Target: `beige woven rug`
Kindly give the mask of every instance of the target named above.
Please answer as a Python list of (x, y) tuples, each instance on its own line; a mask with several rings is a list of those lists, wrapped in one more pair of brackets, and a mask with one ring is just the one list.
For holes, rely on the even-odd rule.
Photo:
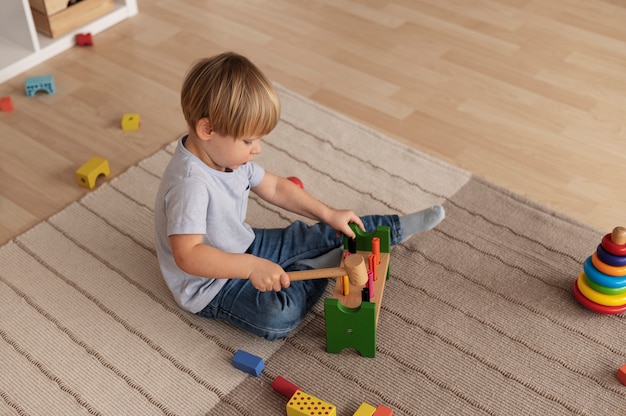
[[(391, 277), (386, 287), (380, 320), (376, 358), (365, 358), (348, 349), (337, 355), (325, 353), (323, 310), (321, 301), (298, 330), (285, 341), (266, 342), (229, 326), (193, 316), (176, 307), (160, 276), (153, 244), (152, 205), (160, 176), (173, 150), (172, 144), (0, 249), (0, 415), (284, 415), (287, 399), (272, 391), (271, 381), (280, 374), (307, 392), (335, 405), (339, 415), (352, 415), (362, 402), (390, 406), (396, 415), (615, 415), (626, 414), (626, 388), (615, 379), (616, 370), (626, 362), (626, 324), (622, 316), (599, 315), (582, 308), (572, 296), (572, 285), (603, 233), (570, 220), (479, 179), (468, 173), (419, 153), (281, 88), (284, 112), (279, 128), (267, 139), (260, 162), (270, 171), (300, 177), (309, 191), (333, 206), (351, 208), (360, 213), (407, 213), (441, 202), (447, 207), (447, 219), (435, 229), (392, 249)], [(252, 226), (283, 226), (295, 218), (253, 199), (248, 213)], [(264, 358), (266, 367), (261, 376), (255, 378), (232, 367), (231, 356), (240, 348)]]

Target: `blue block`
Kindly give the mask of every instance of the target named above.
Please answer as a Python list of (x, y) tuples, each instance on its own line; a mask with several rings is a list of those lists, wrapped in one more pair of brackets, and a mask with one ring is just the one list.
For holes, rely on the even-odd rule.
[(232, 359), (232, 363), (234, 367), (249, 374), (256, 376), (259, 376), (264, 368), (264, 362), (262, 358), (249, 353), (243, 350), (237, 350)]
[(54, 80), (52, 75), (43, 75), (45, 76), (30, 77), (25, 80), (25, 88), (27, 96), (31, 97), (35, 95), (37, 91), (43, 90), (49, 94), (54, 94), (56, 90)]

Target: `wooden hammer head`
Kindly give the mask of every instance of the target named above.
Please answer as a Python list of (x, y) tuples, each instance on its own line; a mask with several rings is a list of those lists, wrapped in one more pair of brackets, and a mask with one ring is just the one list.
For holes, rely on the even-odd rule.
[(352, 254), (344, 259), (344, 263), (343, 265), (351, 284), (357, 286), (361, 286), (367, 283), (368, 279), (368, 275), (367, 270), (363, 256), (359, 254)]

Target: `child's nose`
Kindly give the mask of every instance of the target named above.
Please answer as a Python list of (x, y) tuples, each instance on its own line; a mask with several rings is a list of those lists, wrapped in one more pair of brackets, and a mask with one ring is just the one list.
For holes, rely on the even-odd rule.
[(252, 146), (251, 153), (255, 155), (262, 153), (261, 152), (261, 144), (257, 142), (254, 142), (256, 143)]

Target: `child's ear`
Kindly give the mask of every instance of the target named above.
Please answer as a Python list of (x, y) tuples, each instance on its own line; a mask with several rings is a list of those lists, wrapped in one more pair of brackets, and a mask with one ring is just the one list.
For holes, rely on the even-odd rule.
[(199, 138), (203, 140), (208, 140), (212, 138), (213, 129), (211, 123), (208, 118), (201, 118), (196, 124), (196, 133)]

